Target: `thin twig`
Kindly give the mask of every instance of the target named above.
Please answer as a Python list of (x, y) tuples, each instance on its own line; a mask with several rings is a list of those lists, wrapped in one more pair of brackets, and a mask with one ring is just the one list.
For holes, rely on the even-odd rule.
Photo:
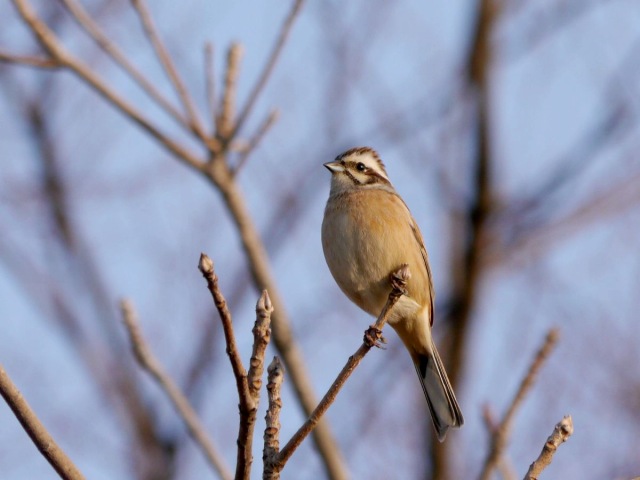
[(216, 125), (216, 112), (217, 110), (215, 94), (215, 74), (214, 51), (213, 43), (207, 42), (204, 51), (204, 61), (205, 83), (206, 94), (209, 111), (209, 116), (212, 123), (212, 127), (215, 131)]
[(264, 436), (263, 458), (264, 462), (263, 480), (279, 480), (281, 469), (269, 460), (277, 457), (279, 451), (280, 411), (282, 407), (281, 390), (282, 383), (284, 379), (284, 370), (278, 357), (276, 355), (268, 368), (268, 382), (267, 386), (268, 396), (268, 407), (265, 419), (266, 425)]
[(278, 110), (272, 110), (262, 123), (256, 132), (243, 148), (238, 161), (232, 171), (232, 175), (235, 177), (246, 162), (251, 153), (255, 150), (268, 131), (275, 123), (279, 119), (279, 114)]
[(227, 306), (226, 301), (219, 288), (218, 279), (214, 271), (212, 260), (206, 254), (202, 253), (200, 257), (198, 268), (207, 282), (207, 285), (212, 295), (216, 307), (219, 313), (223, 328), (226, 344), (226, 351), (229, 358), (236, 381), (241, 403), (246, 403), (244, 396), (248, 395), (247, 375), (238, 351), (232, 321), (231, 314)]
[(2, 366), (0, 364), (0, 393), (18, 420), (37, 448), (62, 479), (69, 480), (85, 480), (83, 475), (55, 441), (40, 421)]
[(167, 395), (184, 422), (192, 438), (200, 448), (214, 470), (225, 480), (231, 480), (232, 474), (212, 441), (208, 436), (196, 413), (185, 396), (157, 360), (144, 340), (131, 302), (124, 299), (121, 303), (122, 317), (127, 330), (134, 355), (140, 366), (149, 373)]
[(266, 459), (265, 462), (269, 463), (269, 469), (280, 472), (293, 453), (312, 430), (334, 401), (344, 384), (365, 356), (373, 346), (379, 346), (379, 342), (384, 342), (382, 335), (382, 329), (386, 323), (390, 312), (399, 299), (405, 292), (406, 283), (410, 277), (409, 266), (405, 265), (392, 274), (390, 279), (392, 288), (389, 294), (387, 301), (376, 322), (366, 331), (362, 345), (347, 361), (345, 365), (323, 398), (304, 424), (298, 430), (287, 443), (276, 457)]
[(61, 63), (55, 59), (47, 57), (41, 57), (25, 55), (16, 55), (3, 52), (0, 52), (0, 62), (14, 63), (32, 67), (50, 69), (54, 69), (64, 67)]
[(515, 413), (520, 406), (531, 389), (543, 364), (557, 343), (559, 336), (559, 332), (557, 328), (552, 328), (548, 332), (542, 345), (536, 354), (511, 403), (499, 425), (491, 437), (491, 447), (480, 476), (480, 480), (488, 480), (493, 470), (499, 463), (507, 444), (510, 435)]
[(186, 127), (190, 132), (192, 130), (188, 122), (184, 117), (171, 103), (135, 66), (117, 46), (108, 37), (91, 17), (91, 16), (77, 0), (61, 0), (72, 15), (74, 19), (107, 55), (109, 55), (141, 88), (151, 98), (173, 118), (182, 126)]
[(189, 121), (189, 125), (193, 132), (206, 142), (206, 135), (203, 129), (196, 110), (195, 104), (178, 71), (168, 51), (160, 38), (145, 0), (130, 0), (138, 15), (144, 30), (156, 54), (185, 109)]
[(244, 107), (236, 120), (233, 130), (229, 136), (230, 139), (234, 138), (241, 129), (244, 123), (251, 111), (261, 92), (265, 86), (278, 60), (284, 46), (287, 40), (292, 27), (301, 9), (304, 2), (303, 0), (294, 0), (292, 7), (281, 28), (280, 33), (274, 45), (269, 58), (261, 74), (249, 96)]
[(573, 433), (573, 425), (571, 416), (567, 414), (554, 428), (554, 430), (547, 440), (539, 456), (531, 465), (523, 480), (537, 480), (542, 471), (550, 464), (558, 447), (568, 439)]

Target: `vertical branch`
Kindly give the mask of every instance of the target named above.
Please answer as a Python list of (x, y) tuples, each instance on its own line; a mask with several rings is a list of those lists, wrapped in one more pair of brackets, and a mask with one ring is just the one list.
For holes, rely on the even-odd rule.
[(67, 480), (83, 480), (85, 478), (52, 437), (40, 421), (2, 366), (0, 364), (0, 393), (20, 423), (35, 445), (41, 453), (62, 479)]
[[(480, 276), (480, 256), (486, 220), (490, 216), (491, 206), (490, 159), (489, 131), (490, 123), (488, 108), (489, 98), (488, 73), (491, 62), (491, 35), (498, 13), (498, 0), (481, 0), (468, 62), (468, 76), (467, 81), (477, 98), (477, 144), (474, 175), (475, 195), (468, 208), (465, 226), (465, 245), (462, 254), (463, 259), (461, 268), (453, 274), (456, 281), (452, 311), (450, 314), (451, 336), (449, 349), (445, 350), (446, 363), (453, 386), (458, 384), (462, 374), (472, 309), (475, 303)], [(443, 480), (451, 478), (451, 470), (446, 452), (447, 446), (433, 441), (432, 448), (433, 480)]]
[(237, 386), (239, 401), (239, 428), (237, 446), (236, 480), (249, 480), (252, 461), (252, 452), (253, 434), (255, 425), (264, 360), (264, 354), (270, 338), (270, 319), (273, 308), (266, 290), (262, 294), (256, 306), (256, 320), (253, 330), (254, 342), (250, 364), (249, 375), (245, 371), (237, 349), (230, 312), (227, 307), (225, 299), (219, 289), (218, 280), (213, 268), (213, 263), (207, 255), (201, 254), (199, 268), (206, 281), (220, 315), (223, 326), (227, 349)]
[(224, 90), (222, 96), (220, 113), (217, 119), (217, 138), (226, 144), (231, 139), (230, 134), (233, 128), (233, 124), (235, 116), (237, 84), (241, 59), (243, 51), (240, 44), (235, 43), (230, 46), (227, 56), (227, 65), (225, 73), (224, 86)]
[(264, 290), (256, 306), (256, 321), (253, 329), (254, 341), (249, 370), (248, 375), (248, 386), (250, 395), (257, 405), (259, 400), (261, 385), (262, 387), (262, 377), (264, 369), (264, 359), (266, 348), (270, 340), (271, 331), (270, 327), (271, 321), (271, 315), (273, 311), (273, 305), (266, 289)]
[(276, 457), (279, 452), (280, 412), (282, 407), (281, 388), (284, 377), (284, 369), (278, 357), (274, 357), (273, 361), (268, 368), (268, 382), (267, 386), (268, 396), (268, 410), (265, 418), (266, 424), (264, 435), (264, 442), (263, 457), (264, 463), (263, 480), (278, 480), (280, 477), (280, 469), (273, 465), (269, 460)]
[(215, 86), (215, 75), (214, 52), (214, 48), (212, 43), (208, 42), (205, 46), (204, 55), (204, 62), (206, 97), (209, 110), (209, 115), (214, 132), (216, 128), (216, 109)]

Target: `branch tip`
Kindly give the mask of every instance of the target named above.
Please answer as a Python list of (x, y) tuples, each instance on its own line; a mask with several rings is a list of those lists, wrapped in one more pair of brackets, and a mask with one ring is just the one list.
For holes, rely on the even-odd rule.
[(213, 262), (209, 256), (205, 253), (201, 253), (198, 266), (199, 269), (203, 275), (208, 275), (212, 274), (214, 270), (214, 266)]
[(265, 289), (262, 293), (258, 301), (257, 309), (258, 307), (258, 309), (266, 311), (270, 313), (273, 312), (273, 306), (267, 290)]
[(539, 456), (530, 466), (523, 480), (537, 480), (542, 471), (550, 464), (557, 449), (561, 444), (567, 441), (574, 431), (572, 419), (571, 415), (565, 415), (561, 421), (556, 424), (552, 433), (547, 439)]

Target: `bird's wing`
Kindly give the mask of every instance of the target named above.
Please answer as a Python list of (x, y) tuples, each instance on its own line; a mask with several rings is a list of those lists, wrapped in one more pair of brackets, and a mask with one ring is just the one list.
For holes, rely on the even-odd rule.
[(398, 195), (398, 197), (402, 202), (409, 214), (411, 225), (410, 225), (416, 241), (421, 251), (421, 254), (425, 265), (429, 287), (429, 296), (430, 300), (429, 311), (430, 325), (433, 326), (434, 316), (434, 304), (435, 294), (429, 262), (428, 255), (422, 235), (417, 224), (404, 200)]

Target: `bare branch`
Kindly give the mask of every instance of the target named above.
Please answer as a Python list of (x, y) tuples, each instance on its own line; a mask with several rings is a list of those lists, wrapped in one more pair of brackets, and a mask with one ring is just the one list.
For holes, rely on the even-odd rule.
[(35, 445), (41, 453), (62, 479), (69, 480), (85, 480), (83, 475), (55, 441), (40, 421), (2, 366), (0, 364), (0, 393), (20, 423)]
[(216, 122), (217, 138), (226, 144), (229, 144), (235, 116), (237, 86), (241, 59), (243, 52), (242, 46), (237, 43), (233, 43), (229, 48), (227, 55), (227, 63), (224, 82), (224, 88), (221, 101), (221, 110)]
[(226, 351), (230, 361), (236, 381), (241, 403), (247, 403), (246, 396), (248, 396), (247, 375), (238, 351), (232, 321), (231, 314), (227, 306), (226, 301), (219, 288), (218, 279), (214, 271), (212, 259), (202, 252), (198, 267), (206, 281), (221, 319), (226, 343)]
[[(236, 383), (239, 399), (239, 429), (237, 447), (236, 479), (249, 479), (252, 458), (252, 445), (259, 395), (259, 383), (257, 392), (250, 388), (247, 374), (237, 349), (231, 316), (227, 306), (226, 301), (219, 288), (218, 279), (215, 274), (212, 260), (204, 253), (200, 256), (199, 269), (206, 280), (222, 322), (226, 345), (226, 350), (231, 363)], [(261, 375), (263, 362), (264, 351), (267, 345), (270, 316), (271, 312), (267, 306), (270, 301), (265, 291), (261, 297), (256, 308), (257, 312), (257, 317), (254, 329), (254, 343), (252, 359), (253, 376), (251, 381), (255, 384), (257, 375)]]
[(51, 56), (62, 65), (68, 68), (81, 78), (107, 100), (140, 126), (166, 148), (183, 161), (198, 170), (202, 170), (202, 161), (194, 154), (190, 152), (164, 134), (146, 117), (112, 89), (86, 65), (71, 55), (62, 45), (56, 36), (36, 14), (28, 0), (12, 0), (20, 15), (35, 35), (42, 46)]
[(241, 129), (261, 92), (265, 86), (271, 74), (287, 40), (292, 27), (303, 5), (303, 0), (294, 0), (292, 7), (282, 26), (278, 38), (275, 43), (270, 56), (263, 70), (261, 75), (250, 94), (244, 107), (239, 115), (229, 138), (234, 138)]
[(224, 480), (231, 480), (232, 475), (211, 439), (208, 436), (201, 422), (185, 396), (156, 359), (142, 336), (132, 304), (127, 300), (122, 300), (121, 305), (122, 317), (128, 333), (133, 353), (141, 367), (149, 373), (167, 395), (184, 422), (192, 438), (199, 447), (212, 467), (220, 476)]
[(206, 141), (206, 135), (198, 116), (195, 104), (167, 50), (158, 33), (145, 0), (130, 0), (139, 17), (146, 35), (150, 42), (171, 83), (174, 87), (185, 109), (189, 121), (189, 125), (193, 132), (197, 134), (200, 138)]
[(526, 396), (531, 389), (543, 364), (557, 343), (559, 336), (558, 329), (554, 328), (549, 330), (542, 345), (536, 354), (511, 403), (500, 424), (495, 431), (491, 438), (491, 447), (480, 476), (480, 480), (488, 480), (492, 472), (500, 462), (508, 440), (511, 430), (516, 411), (520, 407)]
[(263, 480), (279, 480), (281, 468), (277, 468), (273, 463), (267, 460), (275, 458), (279, 452), (280, 412), (282, 406), (282, 402), (280, 393), (282, 384), (284, 377), (284, 369), (277, 355), (268, 368), (268, 383), (267, 387), (268, 395), (268, 410), (265, 418), (266, 426), (264, 436), (264, 442), (263, 457), (264, 463)]
[(410, 277), (409, 265), (404, 265), (390, 276), (391, 289), (386, 303), (375, 324), (365, 331), (363, 343), (359, 348), (347, 361), (345, 365), (323, 398), (304, 424), (298, 430), (276, 457), (270, 458), (265, 457), (265, 470), (272, 469), (277, 472), (281, 471), (284, 466), (294, 452), (313, 429), (334, 401), (344, 384), (365, 356), (373, 346), (380, 346), (379, 342), (385, 343), (382, 334), (382, 329), (386, 324), (390, 311), (402, 295), (406, 293), (406, 283)]
[(186, 127), (192, 131), (188, 122), (183, 116), (137, 68), (130, 62), (126, 56), (107, 36), (93, 20), (91, 16), (77, 0), (61, 0), (67, 8), (76, 22), (80, 25), (102, 50), (127, 72), (130, 76), (142, 89), (146, 93), (162, 108), (181, 125)]
[(554, 430), (547, 440), (539, 456), (531, 465), (523, 480), (537, 480), (542, 471), (550, 464), (558, 447), (568, 439), (573, 433), (573, 425), (571, 416), (567, 414), (554, 428)]
[(63, 65), (55, 59), (47, 57), (41, 57), (25, 55), (16, 55), (0, 51), (0, 62), (13, 63), (39, 68), (50, 69), (54, 69), (63, 67)]
[(204, 61), (205, 83), (206, 93), (210, 119), (211, 120), (214, 131), (216, 127), (216, 109), (217, 111), (215, 93), (215, 77), (214, 48), (212, 43), (207, 42), (204, 51)]

